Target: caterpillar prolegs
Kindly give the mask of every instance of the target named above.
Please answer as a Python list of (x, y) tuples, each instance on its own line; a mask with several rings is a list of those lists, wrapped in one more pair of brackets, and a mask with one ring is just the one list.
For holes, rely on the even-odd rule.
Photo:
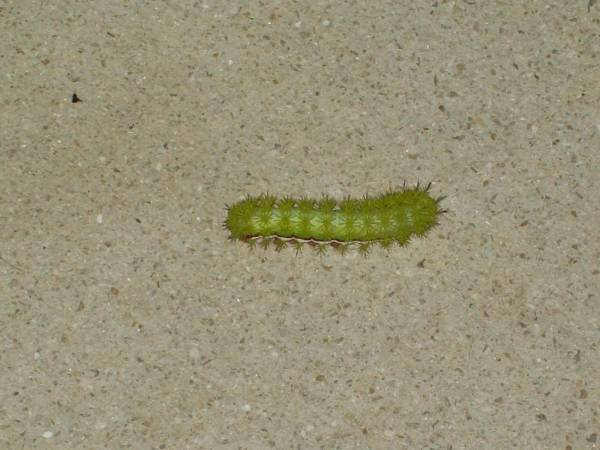
[(367, 195), (360, 199), (348, 198), (339, 201), (327, 196), (317, 200), (309, 198), (278, 197), (267, 194), (256, 196), (250, 196), (226, 208), (228, 212), (224, 227), (229, 230), (231, 239), (243, 241), (253, 245), (259, 243), (266, 248), (272, 243), (278, 251), (291, 244), (298, 252), (305, 243), (314, 247), (322, 253), (328, 245), (343, 252), (353, 245), (357, 245), (361, 252), (366, 253), (375, 242), (386, 248), (395, 244), (405, 246), (412, 237), (422, 237), (438, 223), (439, 215), (445, 211), (439, 207), (443, 197), (433, 198), (429, 193), (431, 183), (423, 187), (418, 185), (412, 188), (404, 187), (375, 196)]

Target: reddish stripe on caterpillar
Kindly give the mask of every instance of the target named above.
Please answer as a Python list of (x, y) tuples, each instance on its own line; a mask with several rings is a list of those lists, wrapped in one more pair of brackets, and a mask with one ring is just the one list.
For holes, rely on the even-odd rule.
[(230, 239), (246, 242), (252, 246), (260, 242), (265, 249), (272, 243), (278, 251), (290, 244), (298, 251), (306, 244), (315, 247), (320, 253), (330, 246), (343, 252), (353, 245), (357, 245), (360, 251), (366, 253), (373, 244), (379, 244), (385, 248), (395, 245), (405, 246), (412, 237), (423, 237), (437, 224), (440, 215), (446, 211), (440, 208), (442, 197), (434, 198), (429, 193), (431, 182), (423, 188), (418, 184), (413, 188), (404, 187), (375, 196), (366, 196), (360, 199), (346, 198), (340, 201), (327, 196), (318, 200), (307, 198), (278, 197), (267, 194), (256, 196), (249, 196), (227, 208), (227, 217), (223, 226), (230, 232)]

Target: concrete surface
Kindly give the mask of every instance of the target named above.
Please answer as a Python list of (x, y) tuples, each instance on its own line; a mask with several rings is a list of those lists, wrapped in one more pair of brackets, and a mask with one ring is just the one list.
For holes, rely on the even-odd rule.
[[(591, 449), (600, 447), (600, 82), (600, 6), (580, 1), (430, 1), (260, 2), (199, 0), (75, 1), (8, 0), (0, 3), (0, 231), (0, 449)], [(250, 193), (362, 195), (404, 182), (432, 181), (434, 195), (447, 195), (442, 223), (428, 238), (386, 253), (377, 249), (369, 256), (262, 251), (226, 240), (224, 206)]]

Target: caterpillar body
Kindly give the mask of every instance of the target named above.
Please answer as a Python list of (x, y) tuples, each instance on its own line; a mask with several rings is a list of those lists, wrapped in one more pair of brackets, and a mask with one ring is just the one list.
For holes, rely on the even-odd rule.
[(330, 246), (343, 252), (355, 244), (362, 253), (367, 253), (371, 246), (377, 243), (386, 248), (396, 244), (400, 246), (406, 245), (412, 237), (422, 237), (433, 227), (438, 224), (439, 214), (446, 212), (439, 206), (443, 197), (433, 198), (429, 193), (431, 183), (424, 187), (418, 185), (413, 188), (403, 187), (397, 190), (392, 190), (376, 196), (368, 196), (358, 199), (348, 197), (339, 201), (327, 196), (318, 200), (307, 198), (278, 197), (267, 194), (256, 196), (249, 196), (227, 208), (227, 217), (223, 226), (230, 232), (230, 239), (243, 241), (253, 245), (260, 243), (266, 248), (272, 243), (279, 250), (288, 245), (292, 245), (298, 252), (305, 243), (314, 246), (320, 253)]

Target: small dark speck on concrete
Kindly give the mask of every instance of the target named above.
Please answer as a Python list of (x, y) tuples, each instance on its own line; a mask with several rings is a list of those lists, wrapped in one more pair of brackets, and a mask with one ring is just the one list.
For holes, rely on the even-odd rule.
[(74, 103), (77, 103), (83, 101), (76, 95), (78, 94), (74, 93), (73, 92), (71, 100), (73, 104)]

